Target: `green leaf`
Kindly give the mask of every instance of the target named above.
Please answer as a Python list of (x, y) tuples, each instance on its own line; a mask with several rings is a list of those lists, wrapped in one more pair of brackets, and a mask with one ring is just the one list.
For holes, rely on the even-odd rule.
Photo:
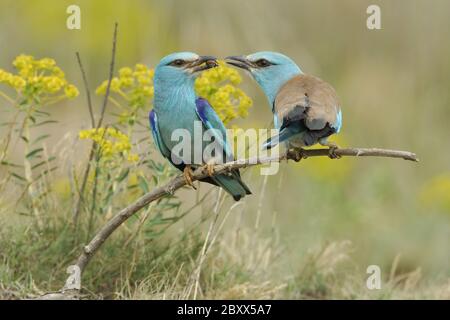
[(139, 175), (138, 178), (138, 182), (139, 186), (144, 193), (148, 193), (149, 191), (149, 187), (147, 182), (143, 177)]
[(41, 115), (46, 116), (50, 116), (50, 113), (39, 110), (35, 110), (35, 113)]
[(40, 179), (49, 173), (53, 171), (57, 170), (58, 167), (56, 166), (54, 167), (53, 167), (49, 169), (45, 170), (40, 174), (38, 176), (35, 180), (36, 181)]
[(51, 157), (50, 156), (47, 160), (39, 162), (40, 163), (36, 164), (30, 168), (33, 170), (47, 163), (49, 163), (57, 158), (54, 156)]
[(23, 177), (13, 172), (12, 171), (11, 175), (19, 180), (27, 182), (25, 181), (27, 180)]
[(36, 144), (36, 143), (45, 139), (51, 136), (49, 135), (51, 134), (45, 134), (43, 135), (42, 135), (35, 139), (32, 143), (32, 144)]
[(123, 170), (119, 177), (115, 180), (119, 182), (119, 183), (123, 181), (128, 175), (130, 171), (130, 169), (129, 168), (125, 168), (127, 169)]
[(55, 120), (47, 120), (45, 121), (41, 121), (43, 122), (36, 123), (30, 127), (37, 127), (47, 124), (57, 123), (57, 121)]
[(38, 153), (43, 151), (44, 150), (42, 147), (40, 148), (35, 149), (28, 153), (25, 157), (28, 159), (29, 159), (38, 154)]
[(23, 165), (19, 165), (9, 162), (8, 162), (4, 160), (4, 161), (1, 162), (2, 165), (13, 167), (23, 167)]

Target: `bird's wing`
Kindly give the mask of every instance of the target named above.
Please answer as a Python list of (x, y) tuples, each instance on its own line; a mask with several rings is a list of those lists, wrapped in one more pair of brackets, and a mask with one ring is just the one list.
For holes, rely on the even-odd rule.
[(197, 115), (207, 129), (210, 129), (213, 136), (223, 149), (226, 156), (226, 161), (233, 161), (234, 159), (233, 154), (229, 145), (227, 142), (226, 128), (214, 110), (206, 99), (202, 98), (197, 98), (195, 102), (196, 106), (196, 111)]
[(174, 157), (170, 150), (165, 144), (160, 134), (159, 130), (159, 126), (156, 113), (155, 113), (153, 109), (149, 114), (149, 117), (152, 135), (154, 140), (155, 144), (162, 155), (167, 159), (177, 168), (182, 171), (184, 169), (185, 165), (181, 160), (177, 159), (175, 163), (172, 158), (173, 157)]
[(151, 130), (154, 141), (157, 147), (162, 155), (167, 158), (170, 158), (171, 153), (164, 143), (161, 137), (159, 130), (158, 122), (156, 113), (152, 110), (149, 115)]
[(286, 127), (295, 122), (303, 119), (305, 129), (314, 130), (320, 130), (325, 128), (327, 124), (337, 131), (340, 129), (340, 109), (338, 99), (335, 91), (329, 84), (314, 76), (301, 74), (295, 77), (282, 86), (278, 93), (274, 103), (274, 110), (281, 121), (281, 128)]
[[(211, 129), (212, 134), (216, 140), (223, 148), (225, 156), (227, 162), (234, 160), (233, 154), (230, 147), (227, 142), (226, 129), (219, 117), (206, 99), (200, 98), (196, 98), (196, 111), (197, 115), (207, 129)], [(251, 194), (250, 189), (242, 180), (238, 169), (236, 169), (231, 171), (229, 175), (222, 174), (211, 177), (211, 178), (216, 184), (220, 186), (233, 196), (233, 198), (237, 201), (246, 195)]]

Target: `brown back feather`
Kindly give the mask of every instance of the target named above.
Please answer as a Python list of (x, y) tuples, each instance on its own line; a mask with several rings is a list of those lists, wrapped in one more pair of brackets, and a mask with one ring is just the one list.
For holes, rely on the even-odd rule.
[(328, 122), (331, 124), (335, 123), (339, 106), (337, 95), (332, 86), (319, 78), (309, 75), (302, 74), (294, 77), (282, 86), (275, 100), (274, 107), (278, 117), (281, 121), (295, 106), (301, 106), (307, 108), (305, 115), (305, 123), (308, 128), (312, 130), (319, 130), (324, 128)]

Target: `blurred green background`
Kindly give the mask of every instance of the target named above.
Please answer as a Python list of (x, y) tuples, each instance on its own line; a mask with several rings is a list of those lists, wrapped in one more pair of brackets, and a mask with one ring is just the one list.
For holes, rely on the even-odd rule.
[[(352, 1), (266, 1), (262, 0), (192, 1), (131, 1), (0, 0), (0, 68), (12, 71), (11, 61), (20, 53), (54, 58), (65, 72), (68, 80), (78, 86), (82, 94), (79, 98), (47, 109), (60, 121), (54, 128), (54, 138), (90, 126), (80, 74), (74, 52), (79, 51), (84, 62), (92, 89), (107, 78), (114, 21), (119, 23), (116, 67), (131, 66), (139, 61), (154, 67), (162, 56), (174, 51), (189, 51), (221, 57), (264, 50), (280, 51), (295, 60), (304, 72), (318, 76), (335, 86), (341, 101), (343, 113), (343, 128), (337, 140), (341, 146), (370, 147), (409, 150), (417, 153), (421, 162), (413, 163), (391, 159), (308, 159), (299, 163), (281, 163), (279, 175), (267, 177), (267, 185), (257, 169), (247, 170), (245, 176), (255, 195), (245, 199), (243, 223), (253, 227), (259, 211), (264, 232), (271, 233), (274, 227), (285, 250), (280, 273), (294, 272), (305, 251), (328, 242), (350, 240), (352, 244), (352, 257), (364, 276), (368, 264), (380, 265), (387, 273), (397, 255), (401, 253), (400, 270), (407, 272), (420, 267), (426, 279), (444, 279), (450, 277), (450, 125), (450, 43), (448, 39), (450, 2), (444, 0)], [(246, 127), (264, 127), (270, 125), (271, 114), (264, 96), (254, 82), (244, 74), (243, 88), (254, 100), (249, 117), (237, 124)], [(371, 3), (381, 6), (382, 30), (366, 29), (366, 9)], [(67, 30), (66, 25), (66, 9), (71, 3), (81, 6), (81, 30)], [(192, 200), (193, 190), (184, 190), (180, 193), (187, 207)], [(1, 115), (9, 107), (0, 99)], [(100, 109), (100, 97), (95, 97), (96, 114)]]

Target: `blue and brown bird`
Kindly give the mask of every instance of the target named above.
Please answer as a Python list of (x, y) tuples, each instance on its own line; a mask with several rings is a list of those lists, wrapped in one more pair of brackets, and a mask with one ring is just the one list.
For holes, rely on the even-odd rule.
[(304, 74), (294, 61), (283, 54), (275, 52), (263, 51), (244, 56), (233, 56), (227, 57), (227, 63), (248, 71), (252, 77), (261, 87), (267, 98), (274, 116), (274, 127), (279, 130), (278, 134), (265, 142), (263, 148), (269, 149), (275, 146), (280, 142), (286, 142), (288, 148), (293, 148), (299, 150), (304, 146), (311, 146), (317, 143), (329, 147), (329, 154), (331, 158), (337, 158), (335, 152), (337, 145), (327, 140), (328, 137), (340, 131), (342, 124), (342, 115), (336, 92), (331, 85), (312, 75)]
[[(194, 81), (201, 71), (218, 66), (216, 58), (209, 56), (203, 56), (190, 52), (180, 52), (171, 54), (163, 58), (156, 67), (154, 77), (154, 108), (149, 115), (152, 134), (156, 145), (163, 156), (167, 159), (177, 168), (182, 171), (188, 185), (194, 187), (192, 181), (192, 167), (206, 166), (209, 176), (201, 181), (213, 184), (221, 187), (229, 193), (237, 201), (246, 195), (251, 193), (249, 189), (241, 179), (239, 170), (233, 170), (228, 173), (213, 175), (212, 167), (215, 163), (231, 161), (234, 159), (231, 149), (227, 142), (226, 130), (221, 120), (207, 100), (197, 96), (194, 89)], [(195, 128), (196, 124), (202, 125), (202, 130), (212, 132), (212, 138), (220, 147), (219, 155), (214, 155), (214, 158), (207, 158), (209, 153), (203, 152), (208, 145), (201, 136), (196, 141)], [(189, 134), (190, 140), (183, 141), (185, 150), (191, 150), (181, 158), (173, 150), (181, 143), (172, 139), (172, 135), (178, 128)], [(195, 157), (200, 155), (200, 160)]]

